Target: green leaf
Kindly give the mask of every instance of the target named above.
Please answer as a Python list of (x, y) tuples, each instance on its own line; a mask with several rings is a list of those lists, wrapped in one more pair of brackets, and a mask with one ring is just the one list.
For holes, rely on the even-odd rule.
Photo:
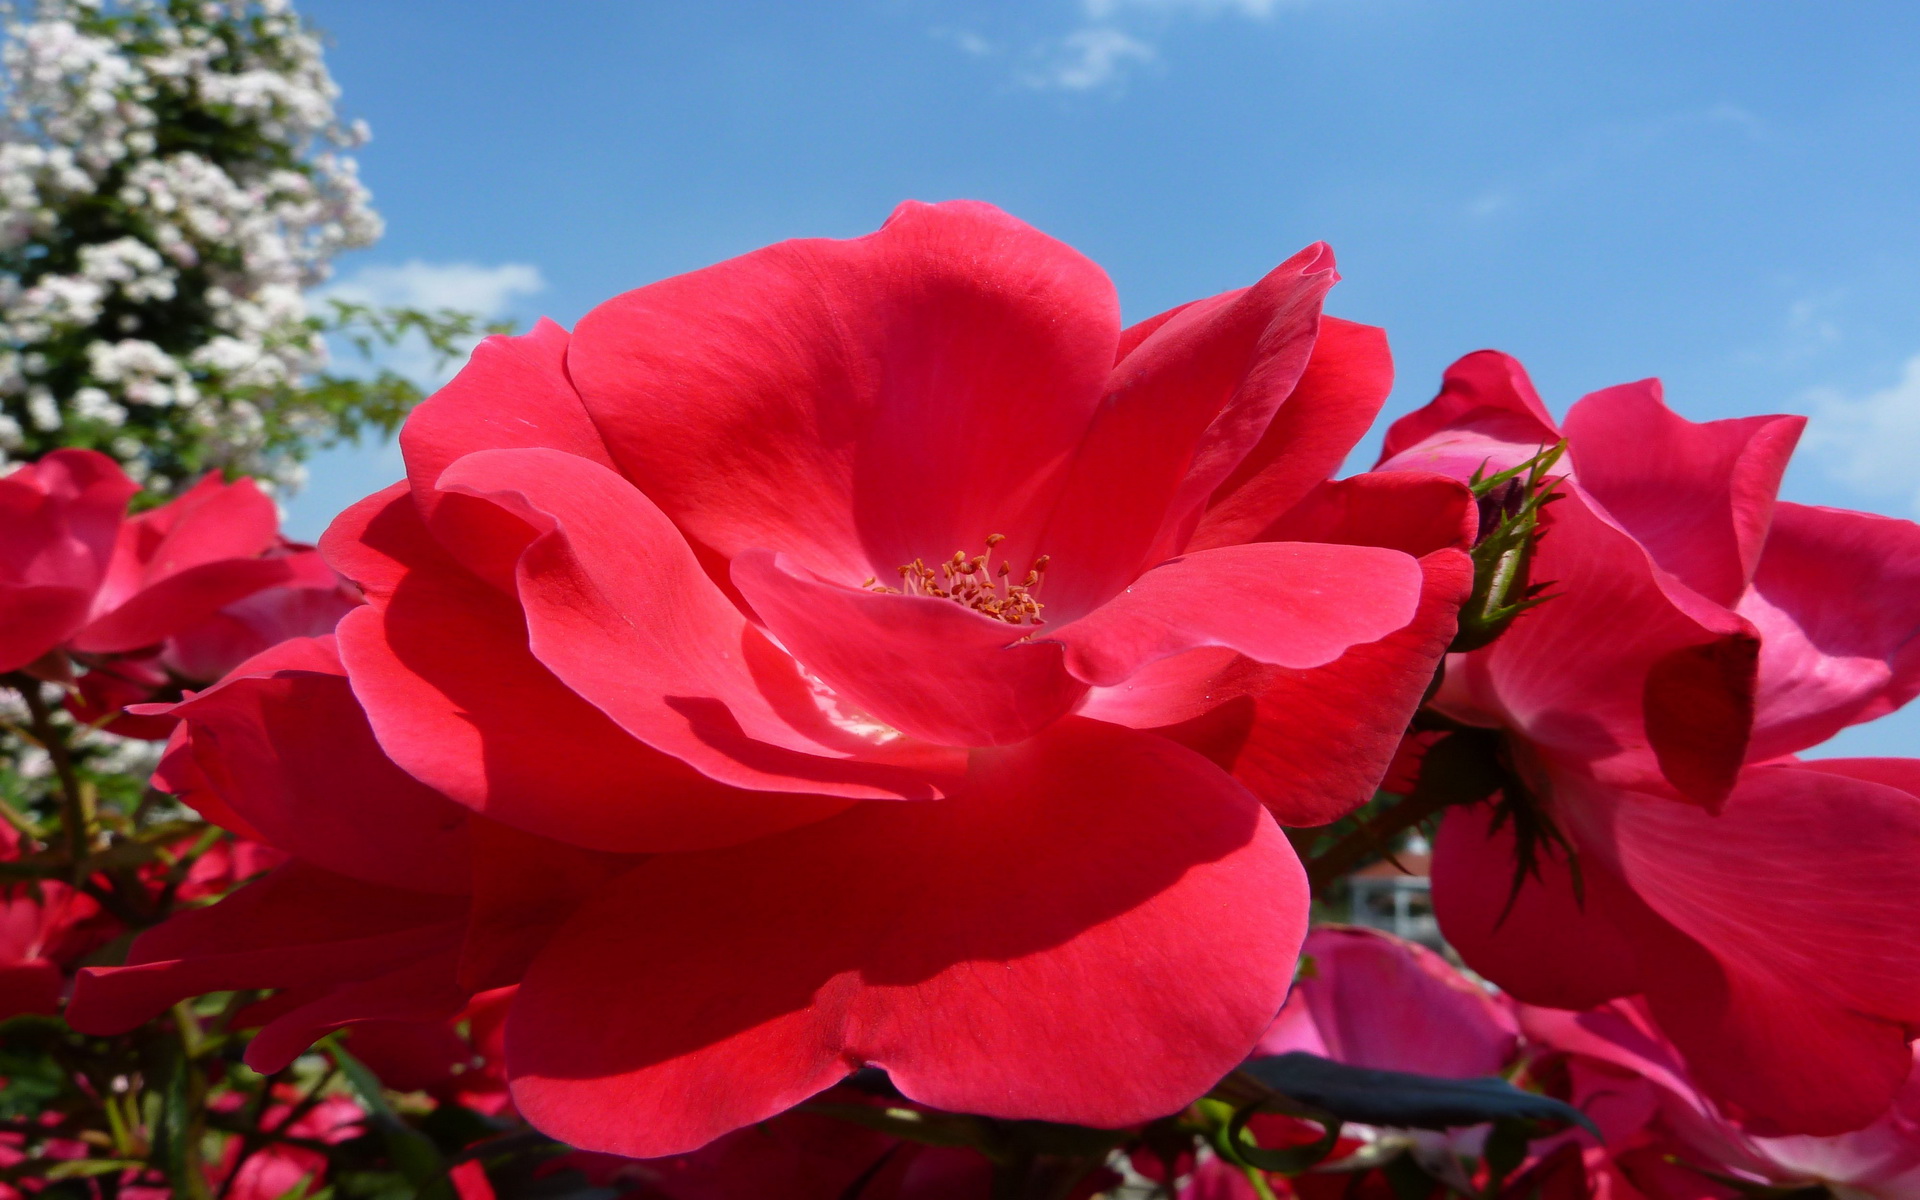
[(369, 1113), (373, 1126), (384, 1142), (393, 1165), (423, 1200), (456, 1200), (448, 1177), (448, 1165), (430, 1138), (407, 1125), (392, 1107), (377, 1076), (361, 1062), (335, 1042), (327, 1050)]
[(1552, 1098), (1523, 1091), (1496, 1077), (1458, 1080), (1351, 1066), (1302, 1052), (1255, 1059), (1243, 1065), (1238, 1073), (1273, 1094), (1329, 1117), (1368, 1125), (1437, 1130), (1509, 1119), (1576, 1124), (1599, 1136), (1599, 1131), (1578, 1109)]

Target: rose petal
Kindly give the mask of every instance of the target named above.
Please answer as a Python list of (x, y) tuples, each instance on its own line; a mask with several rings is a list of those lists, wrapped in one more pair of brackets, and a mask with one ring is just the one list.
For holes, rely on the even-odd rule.
[(458, 951), (446, 948), (372, 978), (348, 983), (278, 1015), (264, 1025), (248, 1043), (243, 1060), (256, 1072), (268, 1075), (283, 1069), (326, 1033), (358, 1023), (373, 1021), (432, 1021), (449, 1019), (462, 1010), (470, 994), (453, 980)]
[(1078, 253), (987, 205), (964, 203), (901, 205), (880, 231), (861, 239), (790, 241), (629, 293), (595, 309), (578, 325), (567, 360), (570, 373), (622, 471), (696, 543), (728, 559), (749, 546), (776, 548), (826, 577), (854, 585), (918, 558), (942, 559), (1000, 532), (1022, 564), (1038, 553), (1031, 542), (1059, 486), (1059, 474), (1097, 406), (1119, 331), (1118, 304), (1105, 274)]
[(1489, 649), (1453, 660), (1437, 705), (1468, 723), (1501, 724), (1601, 779), (1711, 805), (1723, 799), (1743, 758), (1752, 709), (1752, 665), (1758, 642), (1746, 621), (1701, 599), (1657, 568), (1630, 536), (1592, 508), (1584, 495), (1574, 490), (1552, 505), (1531, 575), (1551, 597), (1518, 618)]
[(1142, 576), (1120, 595), (1087, 616), (1046, 637), (1067, 647), (1066, 668), (1076, 677), (1104, 688), (1119, 684), (1147, 664), (1200, 646), (1225, 646), (1264, 664), (1300, 669), (1319, 666), (1338, 658), (1349, 646), (1375, 641), (1407, 625), (1415, 613), (1423, 580), (1419, 566), (1408, 554), (1377, 547), (1298, 543), (1257, 543), (1196, 552), (1167, 562)]
[(514, 562), (532, 532), (495, 507), (437, 489), (439, 477), (457, 459), (478, 450), (535, 447), (555, 448), (611, 468), (612, 462), (566, 372), (569, 334), (554, 322), (542, 318), (525, 336), (493, 336), (482, 341), (456, 376), (411, 412), (399, 435), (412, 497), (444, 546), (473, 573), (511, 591)]
[[(411, 890), (463, 895), (471, 887), (467, 812), (397, 768), (381, 751), (326, 639), (297, 639), (244, 664), (227, 680), (170, 708), (190, 726), (196, 764), (215, 792), (266, 842), (342, 875)], [(326, 661), (279, 665), (300, 644), (314, 648), (308, 659), (326, 652)]]
[(1778, 504), (1751, 591), (1740, 601), (1739, 610), (1761, 633), (1755, 735), (1749, 757), (1755, 762), (1802, 750), (1853, 724), (1887, 714), (1920, 694), (1920, 526), (1905, 520), (1783, 502)]
[(127, 501), (138, 488), (109, 458), (91, 450), (65, 449), (54, 451), (0, 479), (0, 671), (19, 670), (68, 638), (83, 624), (107, 568)]
[(100, 1034), (123, 1032), (155, 1016), (180, 999), (213, 991), (302, 986), (369, 979), (412, 963), (424, 955), (458, 943), (465, 899), (390, 888), (340, 876), (295, 860), (209, 907), (183, 910), (135, 939), (124, 966), (83, 968), (66, 1016), (76, 1030)]
[(736, 585), (782, 646), (856, 709), (912, 737), (950, 746), (1002, 745), (1026, 739), (1066, 713), (1087, 689), (1066, 671), (1060, 646), (1030, 640), (1039, 630), (989, 618), (944, 598), (884, 594), (822, 580), (782, 555), (759, 549), (735, 556), (732, 572)]
[(374, 603), (342, 620), (338, 637), (355, 689), (385, 752), (408, 773), (475, 811), (521, 829), (575, 844), (617, 851), (690, 849), (747, 839), (832, 814), (847, 802), (826, 797), (747, 791), (722, 785), (636, 739), (562, 683), (531, 654), (519, 605), (448, 559), (429, 535), (402, 484), (343, 512), (323, 540), (325, 552), (366, 587)]
[(1549, 845), (1538, 848), (1537, 873), (1525, 876), (1514, 894), (1517, 849), (1511, 823), (1495, 829), (1491, 806), (1449, 809), (1443, 817), (1435, 843), (1432, 871), (1433, 904), (1443, 935), (1468, 965), (1523, 1002), (1557, 1008), (1584, 1009), (1643, 989), (1633, 941), (1617, 925), (1616, 914), (1635, 905), (1602, 864), (1581, 860), (1581, 889), (1576, 892), (1563, 852)]
[[(1517, 1050), (1517, 1027), (1509, 1002), (1490, 996), (1428, 949), (1369, 929), (1321, 926), (1309, 935), (1301, 953), (1312, 959), (1313, 971), (1298, 982), (1275, 1028), (1284, 1031), (1291, 1014), (1307, 1016), (1318, 1035), (1324, 1056), (1352, 1066), (1459, 1079), (1501, 1074)], [(1276, 1055), (1294, 1047), (1279, 1043), (1271, 1030), (1263, 1039), (1258, 1052)]]
[[(1908, 917), (1920, 902), (1920, 882), (1910, 865), (1920, 859), (1920, 796), (1870, 778), (1876, 771), (1856, 765), (1847, 774), (1794, 764), (1749, 768), (1718, 817), (1689, 806), (1630, 799), (1614, 806), (1612, 829), (1621, 874), (1644, 902), (1710, 957), (1669, 949), (1659, 970), (1646, 973), (1648, 1000), (1705, 1088), (1794, 1133), (1829, 1134), (1863, 1126), (1887, 1107), (1908, 1073), (1907, 1031), (1920, 1025), (1920, 935)], [(1913, 776), (1912, 768), (1894, 768), (1881, 777)]]
[(608, 469), (555, 450), (485, 450), (462, 459), (442, 475), (441, 488), (485, 498), (543, 531), (519, 560), (518, 587), (533, 654), (573, 691), (592, 703), (634, 737), (726, 784), (762, 791), (793, 791), (861, 798), (925, 797), (936, 794), (924, 767), (952, 764), (952, 755), (887, 743), (830, 721), (790, 659), (750, 625), (710, 581), (673, 525), (634, 487)]
[(1429, 471), (1465, 480), (1484, 467), (1489, 474), (1512, 467), (1561, 440), (1562, 434), (1518, 361), (1503, 353), (1486, 349), (1461, 358), (1446, 370), (1441, 392), (1426, 406), (1396, 421), (1386, 433), (1380, 460), (1381, 468)]
[(1384, 330), (1324, 316), (1306, 368), (1258, 441), (1213, 494), (1186, 551), (1257, 540), (1320, 540), (1268, 536), (1262, 532), (1336, 472), (1377, 414), (1393, 384), (1393, 365)]
[(1712, 602), (1731, 607), (1747, 585), (1766, 539), (1780, 482), (1805, 418), (1763, 416), (1694, 424), (1666, 408), (1658, 380), (1647, 380), (1594, 392), (1573, 405), (1565, 424), (1573, 466), (1581, 484), (1667, 570)]
[(913, 1099), (957, 1111), (1115, 1126), (1178, 1110), (1244, 1056), (1285, 995), (1308, 904), (1299, 862), (1256, 802), (1214, 768), (1171, 742), (1069, 719), (1032, 743), (982, 754), (982, 773), (967, 796), (930, 804), (865, 804), (833, 820), (728, 850), (650, 859), (581, 911), (536, 961), (517, 997), (508, 1032), (515, 1101), (538, 1127), (581, 1147), (641, 1157), (681, 1152), (789, 1107), (871, 1061)]
[(1058, 619), (1072, 619), (1108, 600), (1144, 569), (1165, 558), (1186, 540), (1209, 498), (1261, 439), (1300, 378), (1313, 347), (1323, 296), (1336, 280), (1331, 250), (1317, 243), (1280, 265), (1254, 287), (1187, 306), (1156, 327), (1111, 371), (1105, 401), (1074, 458), (1071, 476), (1037, 546), (1055, 561), (1047, 588)]

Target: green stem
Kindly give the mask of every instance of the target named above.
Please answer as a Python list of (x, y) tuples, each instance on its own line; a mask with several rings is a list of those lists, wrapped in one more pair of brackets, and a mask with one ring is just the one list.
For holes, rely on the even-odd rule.
[(91, 845), (89, 808), (83, 785), (74, 766), (66, 741), (52, 721), (52, 715), (37, 681), (27, 680), (19, 686), (29, 711), (31, 730), (35, 739), (48, 754), (61, 787), (63, 817), (69, 850), (71, 879), (77, 883), (86, 879), (90, 873), (87, 864)]

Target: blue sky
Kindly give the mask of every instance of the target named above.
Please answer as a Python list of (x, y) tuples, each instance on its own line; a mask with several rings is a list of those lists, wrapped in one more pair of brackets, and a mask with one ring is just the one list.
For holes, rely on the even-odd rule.
[[(341, 262), (341, 286), (378, 299), (466, 305), (523, 320), (545, 313), (566, 324), (618, 292), (789, 236), (866, 233), (901, 199), (985, 198), (1088, 252), (1114, 276), (1129, 320), (1250, 281), (1307, 242), (1331, 242), (1344, 275), (1329, 310), (1387, 328), (1399, 363), (1390, 415), (1423, 403), (1453, 357), (1489, 345), (1520, 355), (1556, 410), (1604, 385), (1658, 374), (1676, 409), (1695, 419), (1791, 410), (1815, 417), (1786, 489), (1793, 499), (1920, 516), (1920, 4), (1767, 0), (1565, 0), (1552, 4), (1466, 0), (831, 0), (684, 3), (661, 0), (308, 0), (302, 10), (330, 33), (343, 110), (374, 128), (361, 165), (390, 230), (381, 245)], [(289, 506), (293, 533), (313, 537), (337, 509), (400, 474), (391, 448), (368, 447), (316, 459), (313, 484)], [(1920, 713), (1854, 731), (1836, 747), (1850, 753), (1920, 753)]]

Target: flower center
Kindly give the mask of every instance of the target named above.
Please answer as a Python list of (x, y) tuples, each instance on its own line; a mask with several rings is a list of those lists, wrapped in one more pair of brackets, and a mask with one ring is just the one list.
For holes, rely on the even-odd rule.
[(1011, 564), (1003, 560), (996, 565), (991, 561), (994, 548), (1006, 538), (1004, 534), (992, 534), (986, 540), (986, 552), (972, 557), (961, 551), (931, 567), (921, 558), (897, 568), (903, 584), (898, 588), (877, 584), (877, 577), (868, 578), (862, 586), (881, 593), (916, 595), (947, 599), (992, 618), (1013, 625), (1043, 625), (1039, 614), (1044, 605), (1035, 595), (1044, 577), (1050, 557), (1043, 555), (1036, 558), (1020, 581), (1014, 582)]

